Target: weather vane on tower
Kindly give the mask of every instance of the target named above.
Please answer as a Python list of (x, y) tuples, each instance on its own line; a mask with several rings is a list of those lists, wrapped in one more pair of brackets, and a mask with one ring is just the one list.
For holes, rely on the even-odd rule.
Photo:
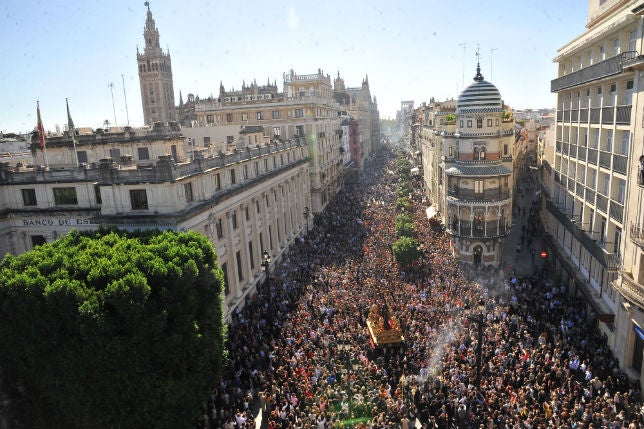
[(483, 81), (484, 79), (480, 72), (480, 57), (479, 50), (480, 48), (478, 43), (477, 46), (476, 52), (477, 62), (477, 66), (476, 70), (477, 72), (474, 78), (475, 81)]
[(144, 4), (148, 9), (149, 12), (150, 9), (150, 5), (149, 1), (145, 1)]

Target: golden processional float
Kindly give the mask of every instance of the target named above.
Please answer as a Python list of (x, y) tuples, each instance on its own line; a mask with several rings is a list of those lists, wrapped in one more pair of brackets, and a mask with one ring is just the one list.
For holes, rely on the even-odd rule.
[(400, 324), (398, 320), (394, 315), (390, 315), (386, 303), (381, 309), (375, 303), (371, 308), (368, 316), (367, 325), (372, 342), (375, 347), (399, 343), (404, 341)]

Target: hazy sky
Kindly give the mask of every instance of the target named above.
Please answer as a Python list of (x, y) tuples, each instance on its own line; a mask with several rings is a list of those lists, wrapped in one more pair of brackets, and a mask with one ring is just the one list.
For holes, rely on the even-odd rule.
[[(554, 97), (549, 88), (556, 71), (552, 60), (560, 47), (583, 32), (587, 15), (587, 0), (414, 0), (241, 1), (197, 0), (151, 0), (150, 6), (160, 34), (161, 47), (171, 53), (176, 101), (191, 92), (202, 97), (218, 94), (220, 81), (226, 89), (241, 89), (242, 83), (276, 81), (281, 91), (283, 74), (291, 69), (300, 74), (316, 73), (318, 68), (333, 78), (340, 73), (348, 87), (358, 87), (367, 75), (372, 95), (377, 97), (381, 118), (394, 117), (401, 100), (414, 100), (416, 106), (434, 96), (438, 100), (454, 98), (475, 75), (477, 43), (480, 47), (481, 73), (500, 90), (505, 102), (514, 108), (554, 107)], [(69, 99), (71, 113), (76, 127), (101, 127), (104, 120), (126, 125), (125, 88), (130, 125), (143, 125), (136, 55), (137, 46), (143, 50), (143, 32), (146, 16), (144, 0), (89, 1), (85, 0), (1, 0), (0, 5), (0, 131), (19, 132), (33, 129), (36, 123), (36, 103), (39, 99), (44, 127), (49, 130), (66, 123), (65, 98)], [(113, 86), (113, 109), (110, 82)]]

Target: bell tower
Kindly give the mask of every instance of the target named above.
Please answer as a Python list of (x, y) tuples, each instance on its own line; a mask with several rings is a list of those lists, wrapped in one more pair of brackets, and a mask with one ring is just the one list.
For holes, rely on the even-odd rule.
[(137, 56), (142, 104), (145, 124), (152, 125), (156, 122), (176, 121), (171, 59), (169, 52), (164, 53), (160, 46), (159, 39), (159, 33), (152, 16), (148, 0), (144, 3), (147, 8), (147, 17), (144, 30), (145, 47), (143, 53), (140, 53), (137, 46)]

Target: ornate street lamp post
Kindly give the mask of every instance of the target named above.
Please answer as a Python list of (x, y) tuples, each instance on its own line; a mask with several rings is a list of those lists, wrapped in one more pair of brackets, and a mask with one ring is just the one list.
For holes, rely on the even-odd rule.
[(306, 227), (306, 235), (308, 238), (309, 231), (308, 216), (309, 218), (310, 211), (309, 207), (305, 207), (303, 213), (305, 219)]

